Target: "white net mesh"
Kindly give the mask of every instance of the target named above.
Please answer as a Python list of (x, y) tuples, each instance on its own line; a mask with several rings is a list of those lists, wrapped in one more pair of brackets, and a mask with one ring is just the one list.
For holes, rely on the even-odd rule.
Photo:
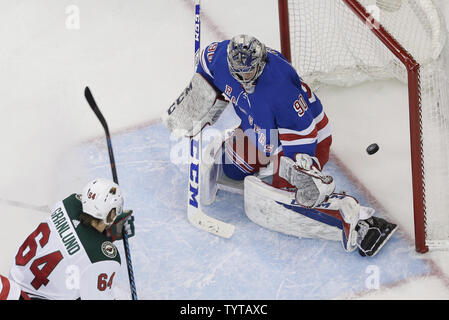
[[(446, 25), (442, 15), (433, 0), (360, 0), (363, 6), (414, 58), (422, 66), (420, 71), (422, 107), (421, 122), (422, 128), (413, 128), (413, 130), (422, 130), (425, 187), (426, 226), (428, 245), (449, 241), (449, 192), (446, 187), (449, 181), (449, 82), (448, 78), (449, 54)], [(373, 33), (369, 26), (352, 12), (350, 8), (341, 0), (289, 0), (289, 13), (292, 62), (300, 75), (314, 89), (323, 84), (350, 86), (369, 80), (394, 79), (407, 83), (407, 72), (405, 67), (394, 55)]]

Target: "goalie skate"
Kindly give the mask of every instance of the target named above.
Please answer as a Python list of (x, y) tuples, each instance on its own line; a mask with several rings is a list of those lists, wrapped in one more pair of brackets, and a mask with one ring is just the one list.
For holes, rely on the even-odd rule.
[(397, 224), (390, 223), (383, 219), (376, 217), (371, 217), (370, 219), (364, 220), (359, 221), (356, 227), (356, 231), (358, 232), (358, 237), (357, 241), (359, 248), (359, 254), (362, 256), (368, 256), (372, 257), (376, 255), (392, 236), (397, 229)]

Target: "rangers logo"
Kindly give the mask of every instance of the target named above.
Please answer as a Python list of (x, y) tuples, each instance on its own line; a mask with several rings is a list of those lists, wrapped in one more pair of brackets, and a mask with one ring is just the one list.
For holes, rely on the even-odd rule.
[(116, 257), (117, 255), (117, 249), (115, 246), (115, 245), (108, 241), (107, 241), (102, 244), (101, 249), (104, 255), (112, 259)]
[(231, 97), (232, 91), (232, 87), (231, 87), (228, 85), (226, 85), (225, 88), (225, 93), (230, 99)]

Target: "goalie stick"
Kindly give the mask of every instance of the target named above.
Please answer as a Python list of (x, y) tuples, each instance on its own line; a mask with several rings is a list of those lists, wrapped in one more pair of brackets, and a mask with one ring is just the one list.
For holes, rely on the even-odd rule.
[[(110, 135), (107, 123), (104, 117), (96, 103), (90, 90), (88, 86), (85, 89), (85, 97), (88, 103), (102, 125), (105, 131), (108, 149), (110, 161), (111, 170), (112, 170), (113, 181), (118, 184), (118, 180), (117, 175), (115, 162)], [(127, 232), (124, 228), (122, 233), (125, 255), (127, 264), (128, 274), (132, 300), (137, 300), (137, 295), (132, 264)]]
[[(207, 215), (202, 211), (200, 198), (201, 194), (200, 189), (200, 166), (202, 155), (202, 135), (201, 131), (195, 136), (190, 138), (189, 149), (189, 178), (188, 189), (187, 214), (189, 222), (196, 227), (221, 237), (230, 238), (234, 232), (235, 226), (213, 218)], [(199, 62), (200, 56), (200, 0), (195, 0), (195, 60), (194, 64), (195, 68)]]

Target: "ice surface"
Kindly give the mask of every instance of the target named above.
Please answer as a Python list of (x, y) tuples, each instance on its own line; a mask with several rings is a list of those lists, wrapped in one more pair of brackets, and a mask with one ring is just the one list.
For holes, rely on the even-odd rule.
[[(432, 268), (415, 254), (413, 244), (401, 238), (401, 233), (396, 234), (380, 254), (372, 259), (360, 257), (357, 253), (345, 253), (340, 242), (335, 242), (295, 238), (264, 229), (250, 221), (243, 211), (243, 196), (220, 191), (215, 203), (203, 209), (208, 214), (236, 225), (236, 231), (231, 239), (223, 239), (197, 229), (190, 225), (186, 218), (187, 202), (187, 165), (174, 165), (170, 161), (169, 131), (160, 124), (119, 134), (114, 136), (114, 143), (119, 180), (126, 193), (126, 206), (134, 209), (137, 237), (130, 239), (135, 268), (136, 282), (141, 299), (328, 299), (346, 295), (352, 295), (366, 290), (370, 276), (375, 269), (379, 274), (379, 286), (385, 286), (414, 277), (427, 275)], [(92, 176), (110, 177), (109, 160), (104, 148), (95, 143), (82, 145)], [(326, 169), (339, 183), (340, 190), (349, 190), (364, 205), (373, 206), (340, 172), (334, 163), (330, 162)], [(126, 277), (121, 285), (126, 287)]]
[[(104, 0), (89, 1), (33, 0), (17, 1), (0, 0), (0, 83), (1, 133), (0, 199), (16, 200), (35, 205), (50, 205), (81, 188), (92, 176), (110, 177), (109, 161), (102, 128), (84, 100), (83, 91), (86, 84), (90, 87), (110, 126), (117, 163), (119, 181), (125, 191), (127, 207), (135, 210), (137, 235), (130, 240), (131, 251), (139, 299), (385, 299), (449, 299), (449, 260), (447, 252), (435, 252), (422, 256), (414, 252), (411, 236), (413, 228), (409, 190), (399, 188), (394, 191), (379, 178), (383, 175), (396, 176), (398, 184), (407, 185), (410, 170), (403, 158), (408, 152), (406, 142), (395, 132), (387, 132), (379, 125), (379, 135), (367, 136), (352, 123), (364, 127), (379, 123), (377, 116), (391, 111), (400, 119), (398, 132), (408, 125), (402, 107), (387, 108), (404, 104), (404, 88), (395, 83), (377, 83), (346, 90), (325, 87), (317, 93), (323, 102), (334, 127), (334, 145), (332, 158), (326, 170), (335, 176), (339, 188), (357, 197), (362, 204), (375, 206), (379, 214), (399, 223), (400, 229), (377, 257), (369, 259), (345, 253), (338, 242), (298, 239), (261, 228), (248, 220), (243, 211), (241, 196), (220, 192), (215, 204), (204, 209), (211, 215), (235, 224), (236, 232), (230, 240), (221, 239), (191, 226), (186, 219), (187, 165), (170, 162), (170, 151), (184, 149), (183, 145), (171, 140), (168, 132), (157, 120), (185, 86), (193, 73), (193, 20), (192, 2), (187, 0), (150, 1)], [(203, 0), (202, 44), (224, 39), (238, 33), (254, 34), (270, 46), (279, 49), (276, 1), (263, 0), (227, 1), (228, 7), (239, 10), (223, 10), (221, 2)], [(0, 273), (7, 275), (16, 249), (38, 221), (44, 217), (43, 213), (0, 204), (6, 227), (0, 234), (1, 244)], [(80, 9), (80, 29), (66, 29), (67, 7), (74, 4)], [(118, 280), (118, 296), (129, 299), (126, 268), (125, 264)], [(372, 157), (366, 156), (365, 147), (375, 141), (382, 149)], [(379, 91), (392, 105), (381, 104), (369, 94)], [(446, 12), (449, 4), (439, 1)]]

